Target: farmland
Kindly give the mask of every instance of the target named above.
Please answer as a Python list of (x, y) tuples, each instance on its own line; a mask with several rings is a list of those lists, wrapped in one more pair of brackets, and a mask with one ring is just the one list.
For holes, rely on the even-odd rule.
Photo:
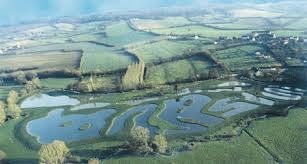
[(181, 60), (174, 62), (162, 64), (158, 66), (151, 67), (148, 71), (147, 75), (147, 79), (146, 83), (153, 85), (156, 84), (160, 84), (173, 83), (179, 81), (183, 81), (191, 79), (197, 79), (197, 77), (204, 76), (208, 76), (209, 68), (214, 64), (207, 59), (203, 57), (193, 57), (187, 60)]
[(307, 112), (303, 109), (300, 108), (291, 110), (287, 118), (274, 118), (262, 120), (254, 123), (247, 129), (250, 133), (270, 150), (276, 154), (283, 161), (287, 163), (306, 163), (307, 159), (305, 155), (307, 148), (306, 144), (304, 144), (307, 138), (306, 129), (306, 116)]
[[(257, 67), (261, 67), (278, 65), (278, 63), (273, 59), (275, 58), (270, 57), (266, 59), (261, 59), (257, 57), (256, 58), (256, 52), (261, 52), (265, 53), (264, 49), (262, 47), (250, 45), (246, 45), (248, 46), (241, 46), (233, 48), (230, 48), (225, 50), (217, 51), (215, 55), (218, 60), (224, 63), (228, 67), (233, 70), (238, 69), (244, 69), (251, 66), (252, 65)], [(238, 62), (240, 62), (240, 68), (236, 67)]]
[(130, 49), (127, 51), (133, 54), (134, 54), (140, 58), (146, 63), (154, 63), (163, 61), (171, 58), (178, 57), (186, 55), (188, 55), (193, 52), (197, 52), (197, 51), (202, 45), (200, 41), (180, 41), (164, 40), (162, 41), (146, 44), (145, 45)]
[(197, 25), (188, 25), (190, 26), (177, 27), (173, 28), (155, 29), (152, 30), (152, 32), (157, 34), (164, 35), (186, 36), (193, 36), (198, 35), (202, 37), (215, 38), (217, 38), (221, 36), (224, 37), (237, 37), (248, 33), (252, 31), (250, 30), (221, 30), (209, 27)]
[(193, 23), (189, 21), (186, 18), (182, 17), (168, 17), (166, 18), (154, 20), (144, 19), (134, 19), (130, 20), (131, 24), (137, 28), (139, 30), (150, 31), (148, 30), (156, 29), (167, 28), (177, 26), (187, 25)]
[[(66, 163), (87, 163), (89, 159), (98, 158), (104, 163), (114, 164), (119, 163), (193, 163), (243, 163), (306, 163), (306, 95), (307, 91), (305, 77), (295, 72), (304, 72), (306, 64), (306, 31), (304, 15), (295, 14), (277, 10), (269, 4), (252, 6), (245, 9), (235, 6), (210, 6), (205, 9), (164, 9), (152, 11), (120, 13), (112, 12), (102, 15), (71, 17), (21, 24), (15, 27), (6, 26), (0, 27), (0, 100), (4, 102), (6, 118), (4, 123), (0, 122), (0, 163), (4, 160), (9, 163), (38, 163), (39, 158), (38, 151), (41, 146), (56, 140), (62, 140), (70, 150), (70, 155), (66, 157)], [(148, 129), (148, 140), (144, 141), (146, 149), (135, 148), (131, 140), (133, 131), (139, 126)], [(22, 109), (15, 119), (13, 107)], [(168, 142), (158, 146), (157, 136)], [(157, 150), (159, 146), (165, 146), (163, 150)]]
[(78, 68), (81, 56), (81, 52), (78, 51), (74, 52), (49, 51), (51, 52), (41, 52), (25, 54), (21, 55), (7, 56), (6, 57), (0, 56), (0, 69), (11, 69), (34, 68), (44, 69), (53, 68)]

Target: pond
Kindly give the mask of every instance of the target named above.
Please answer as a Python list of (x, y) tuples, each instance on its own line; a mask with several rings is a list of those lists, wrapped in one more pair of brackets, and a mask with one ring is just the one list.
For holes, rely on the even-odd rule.
[(242, 96), (243, 96), (245, 100), (252, 102), (266, 105), (271, 106), (272, 106), (276, 103), (274, 101), (270, 100), (260, 97), (258, 97), (252, 94), (244, 92), (243, 94), (242, 92)]
[(233, 109), (222, 114), (223, 117), (229, 117), (245, 112), (253, 110), (259, 107), (258, 105), (246, 103), (244, 102), (236, 102), (232, 104), (229, 105), (232, 105), (234, 108)]
[(238, 100), (238, 98), (226, 98), (224, 99), (218, 100), (214, 105), (210, 107), (209, 111), (216, 112), (223, 112), (222, 115), (224, 117), (229, 117), (245, 112), (252, 110), (253, 110), (259, 107), (258, 105), (242, 102), (232, 102)]
[(232, 89), (222, 89), (208, 90), (209, 93), (213, 93), (226, 92), (238, 92), (242, 91), (242, 87), (235, 87)]
[(154, 135), (158, 133), (159, 129), (160, 128), (150, 125), (148, 121), (151, 116), (152, 116), (155, 111), (157, 107), (158, 106), (153, 106), (150, 108), (148, 108), (142, 113), (135, 118), (135, 126), (141, 126), (147, 128), (150, 132), (151, 135)]
[(76, 99), (68, 97), (69, 96), (50, 96), (46, 94), (38, 94), (25, 99), (21, 104), (21, 108), (23, 109), (30, 108), (49, 107), (69, 106), (74, 106), (80, 104), (80, 101)]
[(289, 100), (296, 101), (301, 100), (302, 98), (302, 97), (297, 95), (285, 96), (284, 94), (284, 96), (272, 93), (266, 92), (262, 92), (263, 95), (271, 98), (282, 100), (291, 101)]
[[(123, 113), (119, 116), (113, 119), (112, 124), (107, 131), (107, 135), (113, 135), (120, 132), (121, 130), (125, 128), (125, 125), (129, 120), (131, 118), (135, 115), (139, 113), (139, 114), (136, 119), (136, 124), (144, 127), (149, 129), (150, 130), (155, 130), (150, 132), (154, 134), (156, 129), (147, 123), (147, 121), (146, 120), (146, 124), (143, 119), (146, 118), (147, 118), (147, 114), (152, 114), (157, 107), (157, 105), (151, 104), (148, 105), (143, 105), (135, 107), (132, 108)], [(145, 115), (145, 116), (142, 115), (146, 114)]]
[(226, 82), (218, 85), (218, 87), (224, 87), (239, 86), (244, 86), (242, 87), (246, 86), (250, 86), (252, 85), (248, 83), (233, 81), (229, 81), (231, 82)]
[[(48, 116), (36, 120), (30, 121), (27, 125), (27, 132), (31, 135), (37, 137), (38, 143), (45, 144), (53, 142), (55, 140), (61, 140), (67, 142), (78, 141), (98, 137), (100, 136), (100, 130), (105, 127), (106, 123), (106, 119), (107, 119), (111, 116), (117, 112), (113, 109), (108, 109), (99, 111), (95, 113), (87, 115), (83, 114), (63, 115), (64, 109), (57, 109), (48, 113)], [(82, 129), (84, 125), (88, 125), (88, 128)]]
[[(159, 116), (161, 119), (166, 121), (172, 124), (178, 128), (179, 129), (171, 129), (167, 130), (168, 135), (169, 134), (190, 133), (202, 132), (200, 131), (206, 131), (207, 127), (200, 125), (200, 124), (213, 125), (220, 123), (224, 120), (223, 119), (201, 113), (201, 111), (211, 100), (209, 97), (201, 95), (191, 95), (181, 98), (179, 102), (176, 102), (176, 100), (169, 100), (165, 101), (166, 106), (164, 110)], [(188, 106), (184, 105), (187, 100), (193, 100), (192, 104)], [(191, 120), (192, 122), (188, 121), (189, 122), (185, 122), (179, 121), (183, 119), (184, 120)], [(198, 124), (191, 123), (194, 122), (200, 123)]]

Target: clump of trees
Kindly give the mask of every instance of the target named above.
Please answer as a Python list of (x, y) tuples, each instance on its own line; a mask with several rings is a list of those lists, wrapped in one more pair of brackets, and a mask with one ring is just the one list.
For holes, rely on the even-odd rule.
[(0, 125), (4, 123), (6, 119), (6, 114), (4, 108), (5, 110), (5, 106), (4, 102), (0, 101)]
[(150, 137), (149, 129), (139, 126), (132, 128), (128, 138), (128, 143), (129, 149), (133, 152), (140, 154), (146, 154), (154, 152), (159, 153), (165, 153), (166, 151), (167, 146), (167, 142), (166, 138), (162, 135), (156, 135), (152, 140)]
[(142, 86), (144, 82), (145, 64), (143, 61), (139, 61), (141, 62), (129, 65), (125, 74), (122, 79), (122, 85), (124, 90), (127, 90), (136, 89), (141, 86)]
[(65, 159), (68, 154), (69, 154), (69, 150), (63, 141), (54, 141), (53, 143), (45, 145), (43, 145), (40, 149), (38, 155), (39, 153), (39, 160), (41, 164), (64, 164)]
[(18, 93), (16, 91), (12, 90), (13, 91), (10, 91), (8, 96), (7, 99), (7, 116), (8, 116), (13, 119), (18, 118), (20, 117), (22, 112), (20, 108), (17, 103), (18, 101)]
[(74, 90), (85, 93), (100, 92), (110, 92), (119, 91), (119, 86), (121, 82), (119, 76), (117, 77), (113, 77), (94, 75), (93, 74), (89, 77), (86, 77), (81, 79), (77, 82), (68, 86), (67, 88), (71, 90)]

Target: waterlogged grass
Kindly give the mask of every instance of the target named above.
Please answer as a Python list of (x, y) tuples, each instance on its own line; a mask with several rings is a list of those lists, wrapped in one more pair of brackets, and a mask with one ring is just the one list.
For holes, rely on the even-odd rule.
[(203, 26), (199, 25), (191, 25), (189, 26), (179, 27), (173, 28), (155, 29), (152, 30), (153, 33), (165, 35), (193, 35), (198, 35), (204, 37), (217, 38), (221, 36), (228, 37), (238, 37), (242, 35), (247, 34), (251, 32), (250, 30), (221, 30)]
[(307, 123), (306, 125), (307, 117), (307, 111), (303, 109), (299, 108), (291, 110), (288, 116), (284, 118), (285, 117), (279, 117), (267, 119), (259, 121), (252, 123), (248, 129), (250, 133), (269, 149), (279, 156), (284, 163), (307, 163), (307, 158), (306, 154), (307, 150), (307, 143), (306, 145), (307, 137)]
[(169, 157), (156, 156), (152, 157), (142, 157), (130, 156), (121, 158), (111, 159), (104, 161), (105, 164), (119, 164), (123, 163), (132, 164), (144, 163), (153, 164), (173, 164), (171, 163), (180, 164), (187, 164), (185, 163), (194, 164), (204, 163), (213, 164), (219, 163), (238, 164), (244, 164), (248, 163), (252, 164), (269, 163), (274, 163), (270, 155), (265, 152), (262, 148), (258, 146), (256, 142), (246, 134), (244, 132), (239, 138), (233, 139), (230, 141), (223, 141), (203, 143), (197, 144), (197, 146), (191, 151), (181, 153), (175, 156)]
[(148, 84), (153, 85), (170, 83), (178, 81), (182, 81), (191, 79), (195, 79), (199, 76), (201, 76), (204, 74), (208, 74), (209, 68), (213, 64), (207, 60), (206, 59), (206, 58), (196, 56), (196, 57), (191, 58), (189, 59), (181, 60), (169, 63), (166, 63), (159, 65), (151, 67), (148, 70), (147, 77), (145, 82)]

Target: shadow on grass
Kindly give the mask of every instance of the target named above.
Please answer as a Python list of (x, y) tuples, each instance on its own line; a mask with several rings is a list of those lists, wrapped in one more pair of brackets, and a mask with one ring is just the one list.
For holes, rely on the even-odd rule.
[(71, 151), (72, 154), (78, 156), (88, 158), (92, 158), (107, 159), (113, 157), (121, 157), (134, 154), (125, 147), (121, 146), (119, 147), (114, 147), (106, 149), (89, 149), (75, 150)]
[(0, 164), (37, 164), (39, 163), (38, 159), (5, 159), (1, 161), (0, 160)]

